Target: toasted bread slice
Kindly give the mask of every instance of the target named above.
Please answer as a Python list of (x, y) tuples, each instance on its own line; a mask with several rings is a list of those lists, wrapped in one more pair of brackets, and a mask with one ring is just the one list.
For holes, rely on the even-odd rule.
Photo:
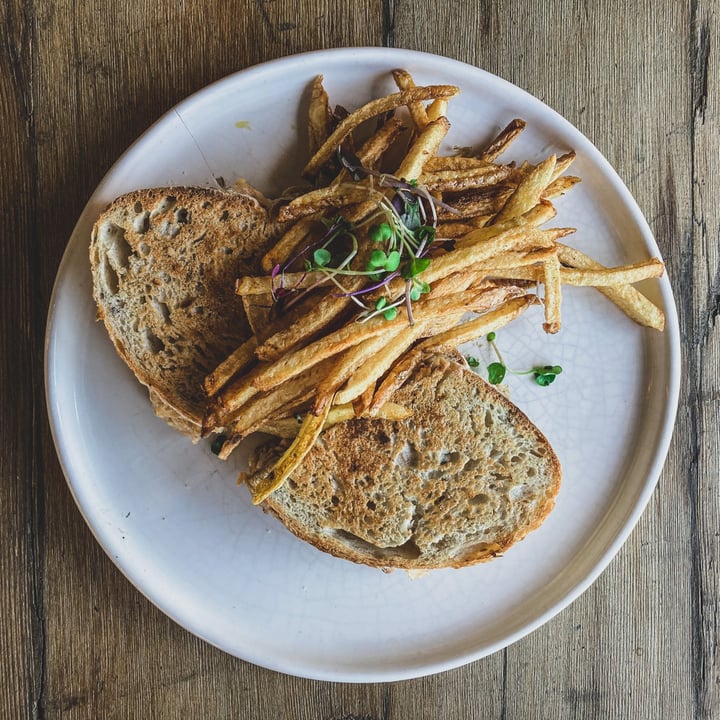
[[(324, 551), (341, 558), (381, 568), (428, 569), (466, 566), (495, 558), (541, 524), (553, 507), (561, 483), (561, 469), (557, 456), (540, 430), (505, 396), (459, 361), (447, 356), (436, 354), (427, 356), (409, 381), (395, 393), (393, 400), (413, 410), (412, 418), (401, 422), (373, 419), (354, 419), (328, 428), (288, 481), (262, 504), (265, 509), (279, 518), (295, 535)], [(251, 490), (266, 476), (283, 447), (273, 444), (260, 447), (251, 458), (249, 485)]]
[(257, 274), (259, 258), (281, 233), (282, 226), (272, 221), (264, 204), (255, 193), (178, 187), (140, 190), (119, 197), (97, 218), (91, 237), (90, 258), (98, 317), (103, 320), (115, 348), (141, 383), (148, 387), (155, 412), (177, 429), (197, 439), (207, 399), (202, 387), (203, 378), (251, 334), (241, 299), (234, 294), (235, 279), (243, 274)]

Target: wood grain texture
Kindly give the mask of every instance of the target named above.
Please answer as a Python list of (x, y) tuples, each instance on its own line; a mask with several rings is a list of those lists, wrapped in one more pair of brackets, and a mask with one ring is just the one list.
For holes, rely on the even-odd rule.
[[(719, 333), (720, 291), (718, 185), (718, 12), (711, 0), (615, 0), (605, 3), (431, 0), (221, 0), (205, 3), (188, 0), (7, 0), (0, 9), (0, 210), (3, 228), (2, 263), (0, 414), (0, 718), (297, 718), (301, 720), (354, 720), (579, 718), (706, 719), (720, 717), (720, 664), (718, 606), (720, 598)], [(640, 523), (611, 566), (576, 602), (539, 630), (501, 652), (455, 671), (407, 682), (365, 685), (329, 684), (282, 676), (230, 657), (185, 632), (144, 599), (101, 551), (72, 502), (56, 458), (45, 414), (42, 359), (44, 327), (54, 276), (72, 227), (90, 193), (120, 153), (153, 121), (186, 95), (235, 70), (289, 53), (345, 45), (390, 45), (445, 54), (494, 72), (548, 102), (590, 137), (623, 177), (655, 231), (677, 294), (683, 340), (684, 374), (678, 423), (665, 471)]]

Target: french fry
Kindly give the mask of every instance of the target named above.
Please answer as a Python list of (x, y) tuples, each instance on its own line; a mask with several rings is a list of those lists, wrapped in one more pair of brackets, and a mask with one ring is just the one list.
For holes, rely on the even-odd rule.
[(558, 228), (552, 231), (540, 230), (536, 228), (516, 227), (504, 231), (484, 242), (465, 246), (447, 253), (434, 259), (428, 268), (419, 276), (426, 282), (431, 283), (454, 272), (459, 272), (469, 266), (487, 261), (496, 254), (510, 250), (527, 250), (552, 247), (557, 236)]
[(433, 121), (447, 114), (448, 102), (447, 98), (438, 98), (433, 100), (426, 110), (428, 121)]
[(552, 199), (565, 194), (575, 185), (581, 181), (580, 177), (572, 176), (561, 176), (551, 182), (541, 194), (541, 198), (545, 200)]
[(444, 346), (455, 347), (502, 328), (516, 318), (530, 306), (537, 303), (537, 297), (533, 295), (527, 295), (511, 299), (499, 307), (447, 330), (423, 341), (418, 347), (421, 351)]
[(421, 182), (432, 192), (461, 192), (497, 184), (507, 179), (511, 175), (513, 170), (510, 166), (498, 165), (492, 165), (487, 167), (473, 168), (465, 170), (439, 170), (429, 174), (424, 174), (421, 178)]
[(264, 271), (269, 272), (277, 265), (283, 265), (290, 257), (294, 249), (298, 247), (311, 231), (313, 226), (319, 219), (319, 215), (312, 217), (304, 217), (287, 229), (282, 236), (271, 249), (266, 252), (261, 261), (261, 266)]
[(323, 76), (319, 75), (314, 79), (311, 92), (311, 96), (308, 114), (308, 136), (310, 155), (314, 154), (317, 150), (325, 141), (329, 135), (332, 116), (329, 104), (329, 99), (326, 91), (323, 85)]
[(313, 338), (321, 331), (331, 325), (336, 324), (338, 320), (353, 303), (352, 299), (347, 293), (360, 289), (365, 281), (362, 277), (351, 277), (344, 281), (345, 293), (340, 295), (332, 291), (320, 298), (312, 307), (293, 323), (268, 337), (256, 350), (256, 355), (263, 360), (276, 360), (293, 348)]
[(542, 265), (542, 269), (544, 289), (544, 299), (545, 321), (542, 326), (546, 332), (552, 334), (556, 333), (560, 330), (561, 324), (561, 300), (562, 292), (560, 270), (560, 262), (556, 252), (543, 261)]
[(221, 459), (226, 459), (237, 445), (251, 433), (257, 431), (261, 425), (269, 419), (286, 416), (302, 410), (306, 411), (319, 381), (330, 366), (325, 362), (312, 366), (295, 378), (293, 382), (284, 383), (265, 393), (258, 393), (252, 397), (243, 405), (224, 418), (224, 424), (227, 436), (218, 454)]
[(378, 387), (366, 412), (372, 416), (377, 409), (387, 403), (394, 392), (406, 382), (425, 353), (445, 346), (455, 348), (462, 344), (507, 325), (537, 300), (535, 295), (509, 298), (494, 309), (486, 312), (478, 317), (427, 338), (406, 354), (391, 368)]
[[(302, 421), (301, 417), (289, 417), (268, 421), (259, 426), (258, 431), (278, 437), (287, 439), (291, 439), (297, 436)], [(381, 419), (393, 421), (400, 421), (412, 416), (412, 411), (400, 404), (392, 402), (388, 402), (377, 409), (373, 416), (374, 419)], [(335, 405), (331, 407), (323, 427), (323, 431), (334, 425), (354, 419), (356, 415), (352, 403), (341, 405)]]
[(398, 118), (393, 117), (387, 120), (363, 145), (357, 154), (358, 158), (363, 166), (370, 168), (374, 167), (401, 133), (403, 129), (403, 122)]
[(424, 167), (425, 173), (433, 173), (445, 171), (457, 171), (480, 170), (495, 167), (495, 164), (482, 158), (459, 156), (440, 156), (436, 155), (428, 160)]
[(221, 390), (209, 404), (204, 414), (202, 422), (202, 436), (204, 437), (217, 430), (223, 428), (228, 419), (259, 391), (253, 386), (253, 381), (264, 369), (258, 365), (247, 373), (238, 377)]
[[(598, 290), (610, 300), (624, 313), (631, 319), (641, 325), (660, 331), (664, 330), (665, 320), (664, 312), (638, 290), (628, 285), (617, 285), (606, 287), (598, 287)], [(576, 249), (562, 244), (558, 244), (558, 254), (562, 263), (573, 268), (599, 270), (604, 268), (605, 266)]]
[(553, 182), (559, 178), (559, 176), (567, 171), (576, 158), (576, 152), (571, 150), (571, 151), (557, 157), (555, 167), (551, 177), (551, 182)]
[(333, 132), (306, 165), (302, 174), (307, 177), (313, 177), (332, 156), (338, 146), (356, 127), (371, 118), (411, 103), (425, 101), (445, 97), (449, 98), (455, 96), (459, 91), (458, 87), (445, 85), (417, 87), (370, 101), (341, 121)]
[(331, 406), (329, 404), (324, 413), (320, 415), (306, 414), (305, 418), (296, 437), (277, 462), (268, 476), (258, 484), (252, 497), (253, 504), (259, 504), (282, 485), (302, 461), (313, 446), (324, 425)]
[(214, 396), (221, 388), (227, 384), (234, 375), (242, 370), (254, 360), (257, 346), (257, 338), (253, 335), (243, 343), (210, 373), (204, 379), (203, 387), (205, 392), (208, 397)]
[(422, 175), (423, 168), (428, 159), (435, 154), (440, 144), (449, 130), (450, 124), (445, 116), (426, 124), (412, 145), (396, 172), (397, 177), (408, 179), (416, 179)]
[[(498, 305), (508, 298), (517, 294), (521, 290), (511, 287), (484, 289), (474, 295), (473, 299), (464, 307), (457, 305), (455, 309), (441, 315), (434, 316), (429, 314), (421, 321), (411, 326), (406, 326), (387, 343), (373, 354), (349, 379), (346, 385), (336, 393), (336, 401), (340, 403), (350, 402), (367, 392), (390, 368), (397, 359), (420, 338), (435, 335), (456, 324), (468, 309), (478, 312), (484, 312)], [(457, 295), (463, 295), (465, 287), (464, 282)], [(366, 410), (364, 402), (361, 409)], [(449, 294), (448, 299), (455, 296)]]
[(321, 210), (328, 208), (340, 208), (356, 203), (365, 202), (374, 195), (380, 195), (364, 184), (344, 182), (339, 184), (322, 187), (295, 198), (278, 210), (278, 221), (284, 222), (295, 220), (314, 214)]
[[(416, 128), (420, 131), (424, 130), (429, 121), (425, 107), (421, 101), (408, 103), (408, 110)], [(402, 69), (392, 70), (392, 75), (399, 90), (403, 91), (416, 87), (415, 83), (411, 75), (407, 70)]]
[[(272, 292), (279, 284), (280, 280), (276, 281), (274, 288), (273, 283), (273, 278), (269, 275), (262, 276), (243, 276), (236, 281), (235, 292), (237, 295), (244, 296), (261, 295)], [(317, 284), (327, 278), (327, 274), (319, 271), (305, 272), (283, 273), (281, 277), (284, 288), (306, 289)]]
[(438, 212), (438, 217), (442, 220), (456, 220), (490, 215), (495, 216), (501, 210), (516, 189), (511, 185), (502, 184), (478, 188), (455, 195), (450, 193), (444, 200), (448, 205), (452, 207), (452, 211), (441, 208)]
[[(656, 257), (639, 263), (609, 268), (605, 267), (582, 269), (560, 267), (559, 275), (561, 284), (565, 285), (585, 287), (594, 287), (600, 290), (615, 288), (639, 282), (647, 279), (661, 277), (664, 271), (664, 264)], [(498, 263), (494, 268), (488, 268), (488, 274), (494, 277), (500, 277), (510, 280), (529, 280), (543, 282), (544, 275), (541, 267), (526, 267), (521, 264), (505, 263)], [(546, 259), (538, 252), (538, 259)]]
[(455, 244), (456, 248), (486, 241), (512, 228), (525, 227), (538, 227), (556, 216), (556, 212), (552, 204), (547, 201), (542, 201), (522, 215), (474, 229), (464, 236), (458, 239)]
[(313, 413), (318, 414), (324, 410), (326, 404), (331, 402), (336, 393), (339, 389), (358, 368), (370, 361), (389, 344), (394, 344), (396, 340), (407, 328), (397, 327), (387, 333), (366, 340), (344, 352), (337, 362), (323, 379), (319, 382), (313, 405)]
[(503, 154), (526, 127), (525, 121), (518, 119), (513, 119), (499, 134), (480, 154), (480, 158), (487, 161), (493, 161), (502, 154)]
[(551, 155), (534, 168), (525, 176), (499, 212), (495, 222), (500, 221), (523, 214), (536, 205), (541, 198), (543, 192), (551, 180), (556, 164), (556, 155)]

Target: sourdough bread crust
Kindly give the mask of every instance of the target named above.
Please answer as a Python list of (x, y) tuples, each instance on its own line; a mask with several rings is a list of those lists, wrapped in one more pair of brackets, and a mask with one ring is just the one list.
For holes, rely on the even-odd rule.
[(177, 429), (197, 439), (206, 402), (201, 380), (250, 335), (250, 330), (240, 298), (233, 293), (236, 277), (257, 272), (261, 254), (279, 237), (283, 226), (273, 221), (258, 195), (193, 187), (171, 187), (135, 191), (117, 198), (98, 218), (91, 234), (90, 255), (94, 297), (99, 314), (117, 351), (141, 383), (148, 387), (155, 412)]
[[(356, 419), (328, 428), (288, 482), (263, 503), (263, 507), (283, 522), (296, 536), (337, 557), (380, 568), (426, 569), (467, 566), (495, 558), (540, 525), (553, 507), (561, 482), (560, 463), (546, 438), (513, 403), (465, 366), (441, 356), (430, 356), (413, 377), (392, 399), (413, 409), (413, 418), (403, 423), (372, 419)], [(278, 450), (266, 447), (256, 454), (248, 482), (251, 488), (265, 475)]]

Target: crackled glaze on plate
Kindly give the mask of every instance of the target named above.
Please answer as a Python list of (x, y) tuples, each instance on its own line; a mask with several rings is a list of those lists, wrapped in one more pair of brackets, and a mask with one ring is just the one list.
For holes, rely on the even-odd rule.
[[(237, 73), (197, 93), (160, 119), (122, 156), (93, 194), (71, 237), (57, 277), (47, 329), (46, 366), (48, 407), (58, 454), (76, 502), (102, 547), (137, 588), (179, 624), (223, 650), (265, 667), (309, 678), (356, 682), (387, 681), (416, 677), (456, 667), (501, 649), (540, 626), (576, 598), (610, 562), (638, 520), (654, 488), (667, 451), (677, 404), (679, 363), (677, 319), (668, 279), (646, 284), (645, 291), (666, 310), (668, 326), (663, 334), (636, 327), (594, 290), (567, 289), (563, 310), (563, 330), (551, 338), (542, 333), (540, 312), (531, 312), (498, 335), (506, 362), (516, 368), (547, 362), (564, 366), (562, 377), (545, 389), (523, 378), (509, 378), (512, 397), (549, 437), (561, 459), (565, 479), (555, 509), (544, 525), (496, 561), (464, 570), (436, 571), (416, 581), (401, 572), (388, 574), (335, 559), (295, 539), (280, 524), (251, 505), (247, 491), (234, 482), (246, 454), (241, 451), (226, 464), (214, 457), (205, 443), (193, 445), (154, 417), (145, 393), (114, 352), (102, 325), (95, 322), (87, 248), (93, 218), (116, 195), (144, 186), (231, 183), (241, 176), (271, 195), (296, 178), (304, 160), (304, 117), (311, 78), (322, 73), (332, 101), (351, 108), (394, 88), (388, 72), (397, 67), (409, 68), (419, 84), (453, 83), (463, 91), (450, 105), (451, 130), (443, 150), (483, 143), (514, 117), (523, 117), (529, 125), (506, 158), (538, 160), (549, 152), (575, 149), (579, 156), (571, 171), (584, 181), (558, 203), (557, 224), (579, 228), (570, 241), (609, 265), (660, 255), (648, 226), (623, 183), (593, 145), (559, 115), (522, 90), (476, 68), (428, 54), (378, 48), (355, 48), (312, 53), (278, 60)], [(491, 360), (481, 343), (472, 352)]]

